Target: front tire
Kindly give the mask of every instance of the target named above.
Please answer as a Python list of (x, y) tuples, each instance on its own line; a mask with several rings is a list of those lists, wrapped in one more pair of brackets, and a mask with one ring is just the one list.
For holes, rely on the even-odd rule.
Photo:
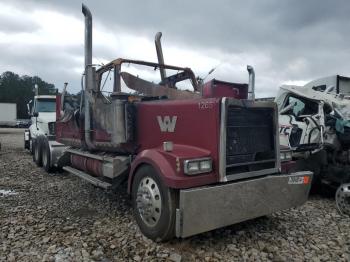
[(174, 237), (175, 229), (176, 194), (175, 191), (165, 186), (161, 180), (159, 175), (152, 166), (146, 165), (138, 169), (135, 175), (132, 186), (132, 201), (135, 219), (142, 233), (147, 237), (157, 242), (169, 240)]
[(51, 157), (49, 144), (47, 139), (43, 139), (41, 144), (42, 162), (43, 168), (44, 168), (46, 172), (50, 173), (52, 170), (51, 161)]
[(344, 215), (350, 216), (350, 184), (343, 184), (341, 185), (340, 185), (336, 192), (336, 197), (335, 195), (336, 201), (336, 205), (339, 212)]
[(30, 141), (25, 139), (25, 136), (24, 138), (24, 149), (30, 150)]
[(32, 144), (33, 150), (33, 160), (36, 164), (37, 166), (41, 167), (42, 165), (42, 155), (41, 150), (42, 152), (41, 140), (42, 139), (38, 138), (34, 140), (33, 140)]

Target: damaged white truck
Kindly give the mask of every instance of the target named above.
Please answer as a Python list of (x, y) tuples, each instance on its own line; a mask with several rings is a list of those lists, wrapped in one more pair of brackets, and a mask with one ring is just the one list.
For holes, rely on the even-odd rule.
[(64, 145), (55, 141), (56, 129), (55, 131), (56, 121), (56, 95), (39, 95), (37, 85), (35, 88), (36, 94), (32, 100), (27, 105), (28, 113), (31, 117), (31, 124), (29, 128), (24, 131), (24, 148), (29, 150), (33, 155), (33, 161), (39, 166), (44, 168), (48, 172), (53, 171), (56, 166), (58, 158), (63, 154), (65, 147)]
[(280, 140), (281, 145), (287, 146), (291, 148), (293, 152), (293, 159), (296, 163), (296, 169), (301, 170), (312, 170), (314, 173), (314, 182), (316, 187), (321, 183), (338, 188), (336, 192), (336, 201), (339, 211), (344, 214), (350, 215), (350, 78), (338, 75), (336, 75), (312, 81), (304, 86), (297, 86), (285, 85), (281, 87), (275, 99), (279, 110)]

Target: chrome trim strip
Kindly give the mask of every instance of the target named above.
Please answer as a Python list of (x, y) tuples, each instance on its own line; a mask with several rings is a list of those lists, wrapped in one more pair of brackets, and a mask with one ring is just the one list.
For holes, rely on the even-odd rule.
[(219, 152), (219, 181), (222, 182), (227, 182), (226, 173), (226, 123), (226, 119), (227, 115), (226, 112), (226, 108), (227, 98), (223, 97), (221, 102), (220, 123)]

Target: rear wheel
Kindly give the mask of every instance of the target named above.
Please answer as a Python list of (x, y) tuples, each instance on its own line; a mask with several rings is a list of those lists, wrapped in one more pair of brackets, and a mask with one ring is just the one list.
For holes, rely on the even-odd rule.
[(41, 167), (42, 166), (42, 162), (41, 145), (41, 139), (37, 138), (38, 139), (33, 140), (33, 145), (32, 143), (33, 151), (33, 160), (37, 165)]
[(176, 192), (163, 184), (158, 174), (153, 167), (146, 165), (148, 166), (142, 166), (136, 173), (133, 181), (132, 190), (132, 199), (135, 218), (138, 224), (140, 229), (145, 236), (157, 242), (167, 240), (173, 237), (175, 232), (175, 221), (176, 199)]

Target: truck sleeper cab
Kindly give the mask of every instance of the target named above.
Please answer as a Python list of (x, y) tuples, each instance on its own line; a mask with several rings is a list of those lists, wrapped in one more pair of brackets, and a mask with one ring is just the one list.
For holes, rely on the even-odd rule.
[[(233, 98), (246, 87), (229, 84), (224, 92), (229, 94), (229, 88), (234, 89), (233, 97), (220, 97), (217, 92), (207, 92), (204, 99), (200, 87), (191, 69), (155, 63), (126, 59), (117, 59), (97, 69), (92, 64), (92, 38), (91, 33), (92, 19), (90, 11), (83, 4), (83, 12), (85, 16), (85, 67), (83, 101), (82, 106), (67, 110), (62, 100), (57, 103), (56, 140), (70, 147), (66, 151), (63, 169), (103, 188), (109, 188), (127, 179), (136, 221), (144, 235), (156, 241), (163, 241), (175, 236), (184, 238), (192, 235), (303, 204), (307, 200), (312, 176), (312, 172), (303, 172), (288, 174), (280, 174), (281, 166), (279, 148), (277, 108), (275, 104), (243, 100), (247, 96), (241, 93), (241, 100)], [(158, 84), (144, 80), (139, 77), (123, 71), (122, 64), (134, 64), (163, 69), (162, 81)], [(101, 88), (103, 86), (102, 75), (110, 71), (114, 80), (113, 91), (109, 96), (103, 95)], [(190, 92), (177, 89), (176, 84), (184, 80), (190, 80), (194, 89)], [(121, 92), (121, 80), (131, 89), (138, 92), (132, 95)], [(174, 75), (166, 76), (164, 69), (177, 71)], [(218, 85), (211, 85), (213, 89)]]

